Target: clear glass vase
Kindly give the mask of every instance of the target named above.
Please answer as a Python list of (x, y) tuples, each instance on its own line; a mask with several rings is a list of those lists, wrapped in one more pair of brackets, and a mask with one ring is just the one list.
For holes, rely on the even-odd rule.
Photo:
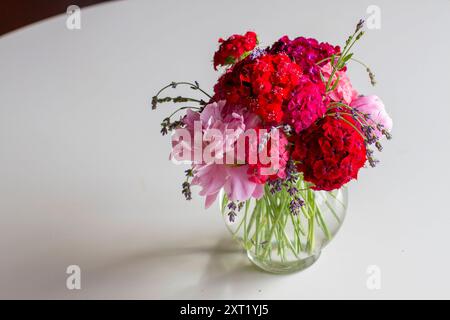
[(221, 210), (227, 227), (234, 237), (246, 251), (251, 262), (258, 267), (270, 273), (290, 273), (303, 270), (313, 264), (319, 257), (323, 248), (331, 241), (338, 231), (344, 219), (348, 202), (347, 191), (346, 187), (331, 192), (321, 191), (315, 191), (311, 189), (299, 189), (299, 194), (304, 203), (297, 214), (292, 214), (289, 207), (291, 198), (286, 189), (273, 194), (266, 185), (264, 196), (260, 200), (251, 199), (240, 205), (240, 209), (229, 210), (227, 196), (223, 193), (221, 203)]

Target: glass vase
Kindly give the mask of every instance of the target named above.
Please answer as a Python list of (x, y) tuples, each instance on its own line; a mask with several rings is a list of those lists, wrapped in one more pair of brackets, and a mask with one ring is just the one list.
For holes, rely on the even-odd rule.
[(303, 270), (310, 266), (319, 258), (321, 251), (334, 237), (342, 225), (345, 216), (348, 200), (346, 187), (331, 191), (315, 191), (311, 189), (301, 189), (305, 185), (300, 181), (297, 195), (302, 199), (303, 205), (293, 214), (290, 207), (292, 198), (284, 186), (281, 191), (273, 192), (266, 184), (264, 196), (260, 199), (251, 199), (237, 206), (229, 206), (228, 198), (224, 192), (221, 198), (221, 210), (227, 227), (234, 237), (242, 246), (251, 262), (261, 269), (271, 273), (290, 273)]

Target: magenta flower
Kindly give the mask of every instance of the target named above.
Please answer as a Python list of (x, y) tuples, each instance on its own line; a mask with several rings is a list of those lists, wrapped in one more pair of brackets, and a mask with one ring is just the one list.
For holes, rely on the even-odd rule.
[(315, 83), (303, 77), (302, 83), (293, 94), (291, 99), (289, 102), (285, 111), (285, 121), (294, 128), (295, 132), (299, 133), (307, 128), (319, 118), (323, 116), (326, 111), (326, 106), (323, 100), (323, 96), (325, 91), (325, 88), (322, 82)]

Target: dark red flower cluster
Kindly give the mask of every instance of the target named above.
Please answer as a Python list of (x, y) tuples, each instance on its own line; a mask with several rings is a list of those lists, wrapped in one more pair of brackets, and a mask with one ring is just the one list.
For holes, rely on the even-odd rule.
[(283, 118), (283, 107), (291, 97), (292, 90), (300, 83), (301, 73), (300, 67), (296, 64), (285, 54), (265, 54), (253, 59), (249, 58), (237, 64), (220, 78), (215, 87), (216, 98), (225, 99), (230, 103), (243, 105), (259, 116), (267, 124), (279, 124)]
[(319, 71), (321, 66), (325, 65), (329, 61), (325, 61), (317, 65), (318, 62), (330, 57), (334, 54), (340, 54), (340, 46), (333, 46), (330, 44), (325, 42), (319, 43), (316, 39), (310, 38), (298, 37), (292, 40), (291, 41), (287, 35), (281, 38), (270, 48), (269, 52), (276, 53), (281, 52), (285, 53), (302, 68), (304, 74), (309, 75), (312, 80), (316, 82), (320, 82), (320, 76)]
[[(256, 39), (256, 35), (247, 32), (245, 36), (233, 36), (222, 43), (214, 58), (214, 65), (232, 64), (219, 79), (214, 88), (214, 101), (225, 100), (227, 105), (244, 109), (257, 115), (261, 120), (261, 126), (265, 128), (277, 127), (286, 130), (290, 142), (294, 144), (294, 148), (288, 147), (287, 142), (280, 147), (281, 170), (275, 174), (262, 174), (270, 167), (261, 163), (249, 164), (248, 174), (251, 181), (262, 184), (277, 178), (284, 179), (286, 163), (290, 159), (300, 162), (296, 168), (302, 173), (305, 180), (314, 184), (314, 190), (330, 190), (338, 188), (356, 176), (366, 160), (365, 142), (359, 132), (345, 121), (355, 122), (352, 118), (338, 119), (346, 116), (341, 114), (341, 110), (328, 110), (331, 101), (337, 102), (326, 89), (324, 72), (321, 68), (330, 63), (330, 56), (340, 54), (340, 47), (310, 38), (299, 37), (292, 40), (285, 36), (264, 50), (256, 48), (253, 39), (247, 47), (245, 38)], [(342, 80), (336, 84), (338, 90), (347, 90), (350, 83)], [(346, 72), (344, 67), (340, 72)]]
[[(311, 126), (296, 138), (294, 150), (291, 157), (299, 163), (297, 167), (299, 171), (303, 172), (304, 179), (314, 184), (313, 189), (329, 191), (340, 187), (352, 179), (356, 179), (359, 170), (364, 164), (366, 160), (366, 149), (364, 141), (362, 137), (352, 126), (341, 120), (331, 117), (326, 117)], [(345, 120), (352, 121), (350, 118)]]
[(256, 33), (249, 31), (244, 35), (240, 35), (236, 34), (231, 36), (226, 40), (220, 38), (219, 41), (220, 45), (218, 51), (215, 52), (214, 57), (214, 69), (217, 69), (217, 66), (221, 66), (225, 65), (232, 64), (242, 59), (247, 54), (254, 49), (257, 44), (257, 37)]

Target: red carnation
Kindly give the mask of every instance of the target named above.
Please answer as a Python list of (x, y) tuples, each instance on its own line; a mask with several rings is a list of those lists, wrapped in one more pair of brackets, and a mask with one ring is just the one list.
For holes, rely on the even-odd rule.
[(217, 70), (217, 66), (221, 66), (225, 65), (232, 64), (244, 58), (248, 53), (254, 49), (257, 44), (257, 37), (256, 33), (250, 31), (243, 35), (239, 35), (237, 34), (230, 36), (226, 41), (221, 38), (219, 40), (220, 45), (218, 51), (215, 52), (214, 57), (214, 69)]
[(299, 84), (301, 76), (301, 70), (299, 66), (291, 61), (287, 55), (283, 54), (265, 54), (253, 59), (248, 58), (240, 62), (221, 77), (215, 87), (215, 99), (225, 99), (229, 102), (235, 104), (240, 104), (248, 108), (259, 116), (267, 124), (279, 124), (283, 117), (283, 105), (287, 104), (295, 87)]
[[(302, 172), (305, 180), (314, 184), (313, 189), (330, 191), (339, 188), (352, 179), (356, 179), (359, 170), (364, 164), (366, 160), (366, 150), (364, 140), (360, 134), (351, 126), (345, 122), (332, 117), (327, 117), (310, 127), (306, 130), (297, 138), (292, 156), (294, 160), (299, 161), (298, 170)], [(351, 119), (345, 119), (351, 121)]]
[(291, 99), (288, 104), (285, 111), (285, 122), (294, 128), (295, 132), (299, 133), (307, 128), (318, 119), (326, 113), (326, 105), (322, 98), (325, 96), (325, 87), (323, 82), (314, 83), (306, 77), (302, 77), (302, 84), (297, 87), (293, 94)]

